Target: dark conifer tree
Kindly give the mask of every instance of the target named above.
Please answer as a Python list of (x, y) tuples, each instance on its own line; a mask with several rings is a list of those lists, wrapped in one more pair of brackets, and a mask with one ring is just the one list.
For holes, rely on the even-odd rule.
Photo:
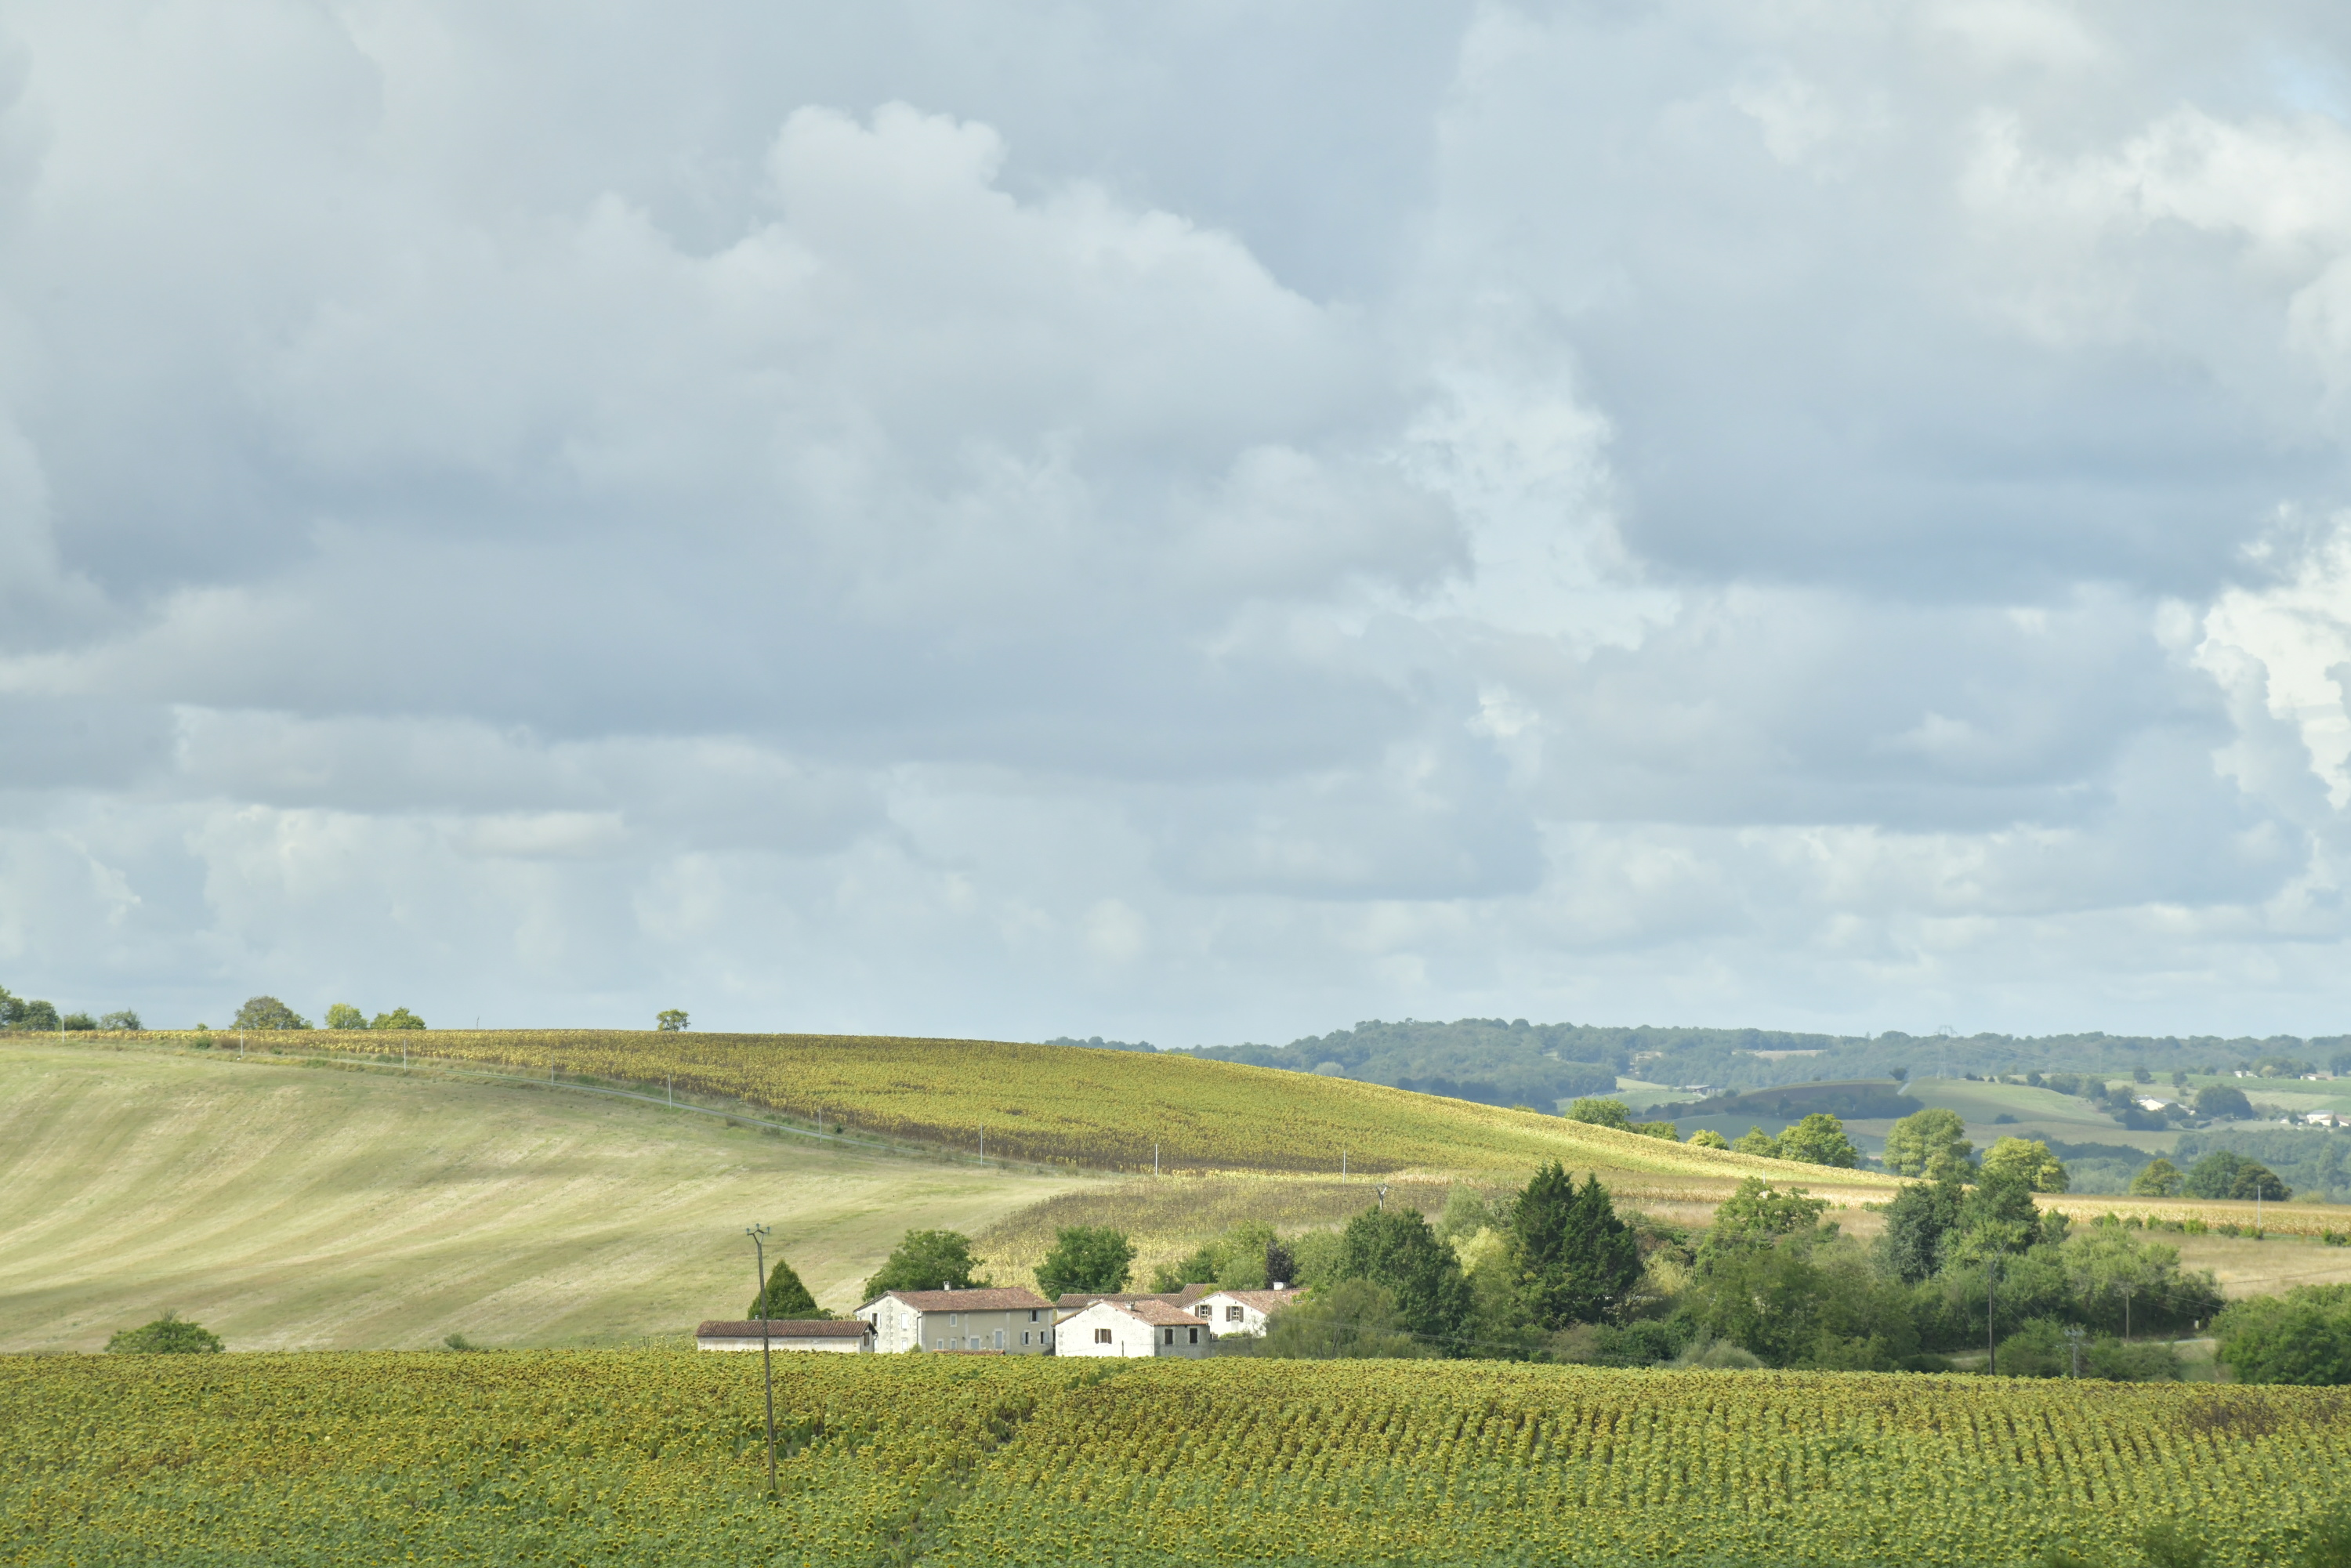
[(1522, 1297), (1536, 1323), (1549, 1331), (1573, 1323), (1602, 1322), (1613, 1315), (1642, 1274), (1638, 1240), (1615, 1213), (1606, 1190), (1593, 1174), (1581, 1190), (1558, 1163), (1542, 1166), (1510, 1207), (1511, 1237)]
[(812, 1295), (789, 1263), (780, 1257), (770, 1271), (766, 1287), (755, 1299), (747, 1314), (750, 1319), (803, 1319), (828, 1316), (818, 1306)]

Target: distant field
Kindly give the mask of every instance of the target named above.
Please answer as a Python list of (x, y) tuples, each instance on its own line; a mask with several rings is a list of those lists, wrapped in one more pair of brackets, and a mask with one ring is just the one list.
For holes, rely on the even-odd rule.
[[(1800, 1168), (1744, 1155), (1695, 1148), (1544, 1116), (1334, 1078), (1167, 1055), (989, 1041), (853, 1037), (547, 1030), (543, 1031), (298, 1032), (267, 1040), (284, 1050), (395, 1055), (402, 1049), (442, 1060), (578, 1074), (734, 1097), (798, 1118), (968, 1151), (1011, 1158), (1102, 1170), (1348, 1172), (1526, 1170), (1545, 1160), (1710, 1182)], [(1815, 1186), (1883, 1187), (1883, 1176), (1802, 1166)]]
[(778, 1495), (766, 1499), (758, 1357), (655, 1351), (0, 1359), (0, 1560), (24, 1563), (344, 1564), (792, 1563), (810, 1568), (893, 1563), (1202, 1568), (1218, 1564), (1909, 1564), (1945, 1568), (2037, 1562), (2059, 1549), (2099, 1563), (2137, 1563), (2139, 1531), (2169, 1521), (2202, 1542), (2211, 1568), (2294, 1562), (2294, 1535), (2338, 1498), (2351, 1444), (2343, 1391), (1844, 1374), (1625, 1372), (1472, 1363), (1123, 1362), (1037, 1358), (782, 1356), (776, 1362)]
[(1005, 1213), (1088, 1182), (810, 1146), (687, 1114), (577, 1095), (204, 1055), (71, 1045), (20, 1035), (0, 1043), (0, 1350), (96, 1349), (112, 1333), (172, 1307), (223, 1333), (234, 1349), (431, 1345), (453, 1331), (489, 1343), (613, 1343), (687, 1332), (704, 1317), (740, 1313), (753, 1292), (754, 1271), (742, 1225), (763, 1220), (823, 1302), (842, 1310), (905, 1228), (941, 1225), (978, 1231)]

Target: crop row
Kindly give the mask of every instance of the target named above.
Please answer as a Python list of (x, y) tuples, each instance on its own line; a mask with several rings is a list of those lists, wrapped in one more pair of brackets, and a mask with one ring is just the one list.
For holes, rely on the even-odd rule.
[(1206, 1364), (784, 1356), (776, 1366), (780, 1488), (766, 1498), (758, 1358), (672, 1352), (0, 1360), (0, 1563), (393, 1563), (402, 1562), (850, 1563), (903, 1552), (941, 1563), (1640, 1563), (1664, 1562), (1963, 1564), (2022, 1563), (2060, 1546), (2096, 1562), (2136, 1563), (2130, 1542), (2151, 1522), (2182, 1521), (2205, 1539), (2216, 1568), (2263, 1561), (2341, 1495), (2351, 1406), (2333, 1391), (2056, 1384), (1823, 1374), (1648, 1373), (1462, 1364), (1209, 1362)]

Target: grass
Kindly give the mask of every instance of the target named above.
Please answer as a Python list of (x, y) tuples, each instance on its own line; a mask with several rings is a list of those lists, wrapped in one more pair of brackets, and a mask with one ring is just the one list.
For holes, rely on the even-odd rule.
[(277, 1059), (69, 1045), (16, 1036), (0, 1046), (0, 1350), (88, 1350), (168, 1306), (223, 1333), (233, 1349), (419, 1346), (455, 1332), (492, 1345), (612, 1343), (688, 1332), (702, 1318), (741, 1312), (755, 1278), (743, 1225), (763, 1220), (823, 1304), (843, 1310), (904, 1228), (927, 1225), (981, 1230), (1001, 1216), (1087, 1181), (829, 1148), (653, 1107), (533, 1089), (452, 1082), (386, 1071), (310, 1071)]
[[(994, 1041), (812, 1036), (545, 1030), (306, 1033), (272, 1039), (282, 1049), (386, 1055), (406, 1049), (438, 1060), (491, 1064), (535, 1074), (553, 1071), (656, 1086), (672, 1077), (680, 1087), (737, 1098), (811, 1122), (820, 1115), (860, 1131), (975, 1153), (981, 1149), (1012, 1158), (1114, 1172), (1278, 1170), (1302, 1174), (1530, 1169), (1544, 1160), (1713, 1182), (1799, 1167), (1566, 1122), (1557, 1117), (1426, 1095), (1368, 1083), (1191, 1058)], [(1883, 1186), (1882, 1176), (1806, 1168), (1816, 1186)]]

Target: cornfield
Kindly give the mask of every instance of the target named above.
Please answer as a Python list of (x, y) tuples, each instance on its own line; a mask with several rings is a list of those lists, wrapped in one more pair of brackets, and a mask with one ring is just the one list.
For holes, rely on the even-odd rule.
[[(1744, 1175), (1792, 1170), (1781, 1162), (1684, 1145), (1523, 1112), (1405, 1092), (1379, 1085), (1167, 1055), (977, 1040), (611, 1031), (298, 1032), (248, 1037), (260, 1048), (475, 1064), (722, 1097), (770, 1109), (808, 1123), (1028, 1162), (1136, 1172), (1229, 1170), (1372, 1174), (1405, 1169), (1524, 1169), (1547, 1159), (1619, 1170), (1682, 1175), (1729, 1184)], [(1886, 1188), (1883, 1176), (1802, 1166), (1813, 1186)]]
[(777, 1358), (779, 1490), (766, 1497), (758, 1357), (661, 1352), (19, 1358), (0, 1362), (0, 1561), (20, 1564), (386, 1563), (2016, 1563), (2061, 1547), (2099, 1563), (2137, 1563), (2137, 1532), (2173, 1521), (2200, 1535), (2217, 1566), (2293, 1560), (2293, 1534), (2337, 1500), (2351, 1449), (2350, 1406), (2334, 1391), (1814, 1374), (1618, 1372), (1477, 1364), (1155, 1362), (787, 1355)]

